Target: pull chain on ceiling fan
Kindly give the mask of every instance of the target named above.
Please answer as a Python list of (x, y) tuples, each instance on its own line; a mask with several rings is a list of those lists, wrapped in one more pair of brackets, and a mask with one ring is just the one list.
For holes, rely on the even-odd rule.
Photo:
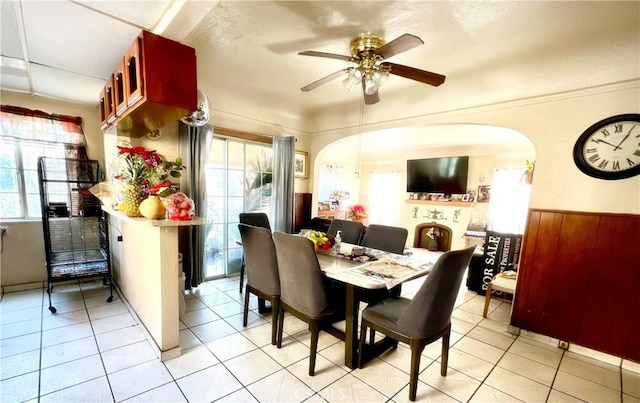
[(390, 42), (386, 43), (379, 37), (367, 34), (353, 39), (350, 46), (351, 56), (348, 56), (316, 51), (305, 51), (297, 53), (301, 55), (337, 59), (354, 63), (358, 66), (343, 69), (324, 77), (301, 88), (302, 91), (310, 91), (328, 82), (346, 74), (343, 84), (350, 91), (360, 83), (364, 94), (365, 104), (369, 105), (379, 102), (378, 90), (387, 80), (390, 74), (396, 75), (434, 86), (438, 86), (445, 82), (445, 76), (439, 74), (389, 62), (383, 62), (383, 60), (425, 43), (419, 37), (409, 34), (404, 34)]

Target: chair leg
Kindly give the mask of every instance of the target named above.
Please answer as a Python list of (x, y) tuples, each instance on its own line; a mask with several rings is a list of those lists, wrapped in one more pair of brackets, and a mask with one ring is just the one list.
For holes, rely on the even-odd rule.
[(284, 315), (284, 311), (282, 307), (280, 305), (278, 316), (279, 316), (278, 325), (277, 344), (277, 348), (281, 348), (282, 342), (283, 329)]
[(239, 288), (239, 292), (242, 293), (243, 286), (244, 280), (245, 264), (244, 255), (241, 260), (240, 275), (240, 281)]
[(367, 322), (363, 320), (362, 319), (361, 327), (359, 343), (358, 352), (358, 368), (362, 368), (364, 351), (365, 346), (365, 342), (367, 327)]
[(442, 343), (441, 369), (441, 376), (447, 376), (448, 356), (450, 340), (450, 328), (447, 333), (443, 336)]
[(318, 342), (320, 327), (319, 322), (315, 321), (310, 321), (311, 336), (310, 347), (309, 370), (309, 376), (314, 376), (315, 372), (315, 367), (316, 357)]
[(245, 288), (244, 304), (243, 319), (243, 326), (246, 327), (248, 322), (249, 301), (249, 293), (250, 295), (249, 289), (249, 285), (247, 284)]
[(424, 347), (415, 342), (411, 342), (411, 359), (410, 374), (409, 397), (410, 401), (416, 401), (418, 379), (420, 360), (422, 351)]
[(486, 292), (484, 307), (483, 312), (483, 317), (486, 318), (490, 302), (491, 296), (492, 285), (489, 281)]
[(369, 343), (370, 345), (374, 345), (375, 343), (375, 329), (371, 328), (370, 327), (369, 336)]
[(275, 297), (272, 301), (272, 340), (271, 344), (276, 346), (277, 334), (277, 329), (279, 321), (280, 314), (279, 311), (280, 307), (279, 302), (279, 298)]

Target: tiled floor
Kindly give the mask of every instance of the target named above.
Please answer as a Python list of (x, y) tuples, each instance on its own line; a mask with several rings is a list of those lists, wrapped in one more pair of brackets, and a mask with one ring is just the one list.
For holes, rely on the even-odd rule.
[[(107, 304), (108, 288), (103, 287), (100, 280), (56, 286), (53, 298), (58, 314), (50, 314), (46, 294), (42, 289), (5, 293), (0, 304), (0, 381), (1, 401), (82, 402), (123, 401), (134, 402), (235, 402), (244, 401), (275, 402), (407, 402), (410, 352), (403, 344), (360, 369), (350, 370), (343, 365), (344, 344), (331, 336), (321, 332), (315, 377), (307, 376), (309, 334), (304, 323), (288, 316), (285, 322), (286, 335), (280, 350), (270, 344), (270, 316), (257, 315), (257, 302), (253, 299), (248, 328), (242, 328), (242, 302), (237, 277), (202, 284), (186, 301), (187, 312), (182, 319), (180, 337), (183, 355), (162, 364), (121, 298)], [(557, 341), (534, 334), (511, 335), (505, 331), (511, 305), (492, 300), (489, 318), (482, 319), (483, 298), (462, 288), (453, 315), (453, 333), (447, 378), (439, 375), (440, 343), (436, 342), (426, 348), (422, 357), (418, 401), (503, 402), (522, 401), (545, 402), (640, 402), (640, 364), (600, 354), (575, 346), (566, 351), (557, 348)], [(403, 294), (410, 297), (420, 287), (419, 280), (403, 286)]]

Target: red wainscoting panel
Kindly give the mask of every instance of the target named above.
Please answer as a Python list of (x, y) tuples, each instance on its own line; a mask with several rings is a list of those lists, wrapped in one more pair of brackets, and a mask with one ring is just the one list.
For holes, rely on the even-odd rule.
[(640, 215), (596, 213), (533, 209), (530, 210), (520, 262), (518, 282), (512, 317), (512, 324), (521, 328), (640, 362), (640, 263)]

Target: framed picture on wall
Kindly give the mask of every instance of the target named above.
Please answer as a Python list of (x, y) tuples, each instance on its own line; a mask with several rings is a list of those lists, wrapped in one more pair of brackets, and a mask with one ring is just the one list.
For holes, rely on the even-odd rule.
[(489, 202), (490, 200), (490, 186), (486, 185), (484, 186), (479, 186), (478, 189), (478, 193), (477, 197), (478, 197), (477, 201), (480, 202)]
[(294, 177), (297, 178), (307, 179), (308, 175), (308, 153), (301, 151), (295, 151), (294, 172)]

